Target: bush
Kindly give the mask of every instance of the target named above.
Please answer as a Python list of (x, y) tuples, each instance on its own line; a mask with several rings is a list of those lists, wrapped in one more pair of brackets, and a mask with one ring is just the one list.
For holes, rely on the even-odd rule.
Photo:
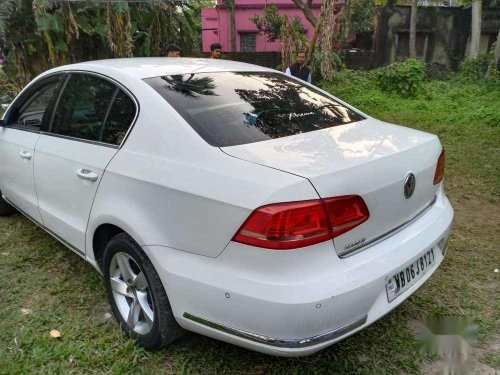
[(416, 98), (403, 98), (392, 93), (381, 90), (374, 75), (375, 71), (368, 72), (352, 71), (346, 70), (336, 76), (335, 80), (331, 82), (324, 82), (322, 88), (364, 112), (377, 118), (394, 123), (413, 126), (426, 126), (429, 130), (438, 125), (441, 131), (458, 132), (465, 127), (500, 128), (500, 111), (497, 104), (500, 94), (500, 84), (496, 81), (489, 79), (485, 79), (474, 81), (465, 80), (457, 74), (451, 74), (448, 80), (423, 81), (422, 86), (422, 93)]
[(463, 78), (473, 80), (483, 79), (485, 76), (488, 69), (488, 60), (487, 55), (482, 55), (475, 59), (467, 58), (463, 60), (459, 67), (459, 73)]
[(425, 68), (422, 62), (416, 59), (409, 59), (403, 62), (396, 62), (384, 68), (378, 69), (376, 74), (378, 86), (384, 91), (394, 92), (404, 97), (415, 97), (421, 90), (425, 75)]
[(449, 78), (450, 76), (450, 69), (445, 66), (445, 65), (438, 63), (428, 63), (426, 64), (425, 65), (425, 70), (426, 78), (428, 81), (435, 80), (445, 80)]

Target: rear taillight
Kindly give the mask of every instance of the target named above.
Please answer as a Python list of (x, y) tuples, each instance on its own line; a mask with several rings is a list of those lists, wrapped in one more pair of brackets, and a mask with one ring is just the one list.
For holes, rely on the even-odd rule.
[(302, 247), (325, 241), (331, 238), (327, 217), (322, 202), (319, 200), (274, 204), (261, 207), (255, 210), (244, 223), (233, 239), (235, 241), (259, 247), (282, 250)]
[(445, 153), (444, 149), (443, 149), (438, 159), (438, 160), (435, 173), (434, 180), (433, 184), (435, 185), (439, 183), (443, 180), (444, 173), (445, 159)]
[(350, 195), (346, 196), (342, 196), (330, 198), (324, 200), (332, 227), (332, 234), (334, 238), (358, 226), (369, 218), (369, 212), (365, 203), (361, 197), (357, 195)]
[(274, 204), (261, 207), (255, 210), (244, 223), (232, 240), (234, 241), (262, 248), (281, 250), (294, 249), (312, 245), (329, 240), (352, 229), (368, 219), (369, 215), (368, 209), (361, 197), (354, 195), (317, 200)]

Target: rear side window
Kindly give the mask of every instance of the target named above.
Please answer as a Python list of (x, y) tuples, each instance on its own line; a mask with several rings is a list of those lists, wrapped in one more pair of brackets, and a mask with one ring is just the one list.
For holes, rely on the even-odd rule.
[(186, 121), (211, 145), (219, 147), (230, 146), (261, 141), (293, 135), (362, 120), (363, 116), (320, 92), (281, 74), (275, 73), (256, 73), (220, 72), (165, 76), (145, 79), (147, 83), (181, 114)]
[(102, 132), (101, 141), (107, 143), (118, 145), (120, 145), (135, 117), (136, 111), (136, 107), (131, 98), (120, 89), (118, 89), (104, 126)]
[(91, 75), (81, 74), (72, 74), (69, 79), (60, 97), (58, 105), (56, 109), (50, 132), (61, 135), (93, 141), (99, 141), (103, 124), (113, 97), (116, 86), (105, 80)]

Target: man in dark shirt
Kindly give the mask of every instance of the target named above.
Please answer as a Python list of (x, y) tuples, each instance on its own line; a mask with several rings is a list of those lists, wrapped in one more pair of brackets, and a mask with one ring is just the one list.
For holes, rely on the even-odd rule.
[(175, 44), (171, 43), (173, 44), (168, 44), (165, 48), (165, 53), (167, 57), (180, 57), (181, 51), (180, 47), (179, 47)]
[(285, 72), (286, 75), (293, 76), (308, 82), (312, 84), (312, 77), (310, 68), (306, 66), (306, 53), (303, 51), (299, 51), (297, 54), (297, 58), (296, 62), (288, 67)]
[(209, 58), (212, 59), (220, 59), (222, 54), (221, 47), (222, 46), (218, 43), (212, 43), (210, 47), (211, 53)]

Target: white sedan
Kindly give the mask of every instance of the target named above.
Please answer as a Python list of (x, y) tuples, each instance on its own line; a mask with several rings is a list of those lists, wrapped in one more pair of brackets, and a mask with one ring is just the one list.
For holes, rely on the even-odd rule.
[(146, 348), (155, 349), (171, 344), (184, 329), (269, 354), (295, 357), (311, 354), (363, 329), (402, 303), (432, 275), (443, 260), (454, 212), (443, 190), (444, 153), (437, 136), (378, 121), (311, 85), (268, 68), (235, 62), (201, 59), (136, 58), (95, 61), (65, 66), (46, 71), (31, 82), (9, 107), (0, 123), (0, 214), (6, 215), (17, 209), (103, 273), (109, 303), (122, 329)]

